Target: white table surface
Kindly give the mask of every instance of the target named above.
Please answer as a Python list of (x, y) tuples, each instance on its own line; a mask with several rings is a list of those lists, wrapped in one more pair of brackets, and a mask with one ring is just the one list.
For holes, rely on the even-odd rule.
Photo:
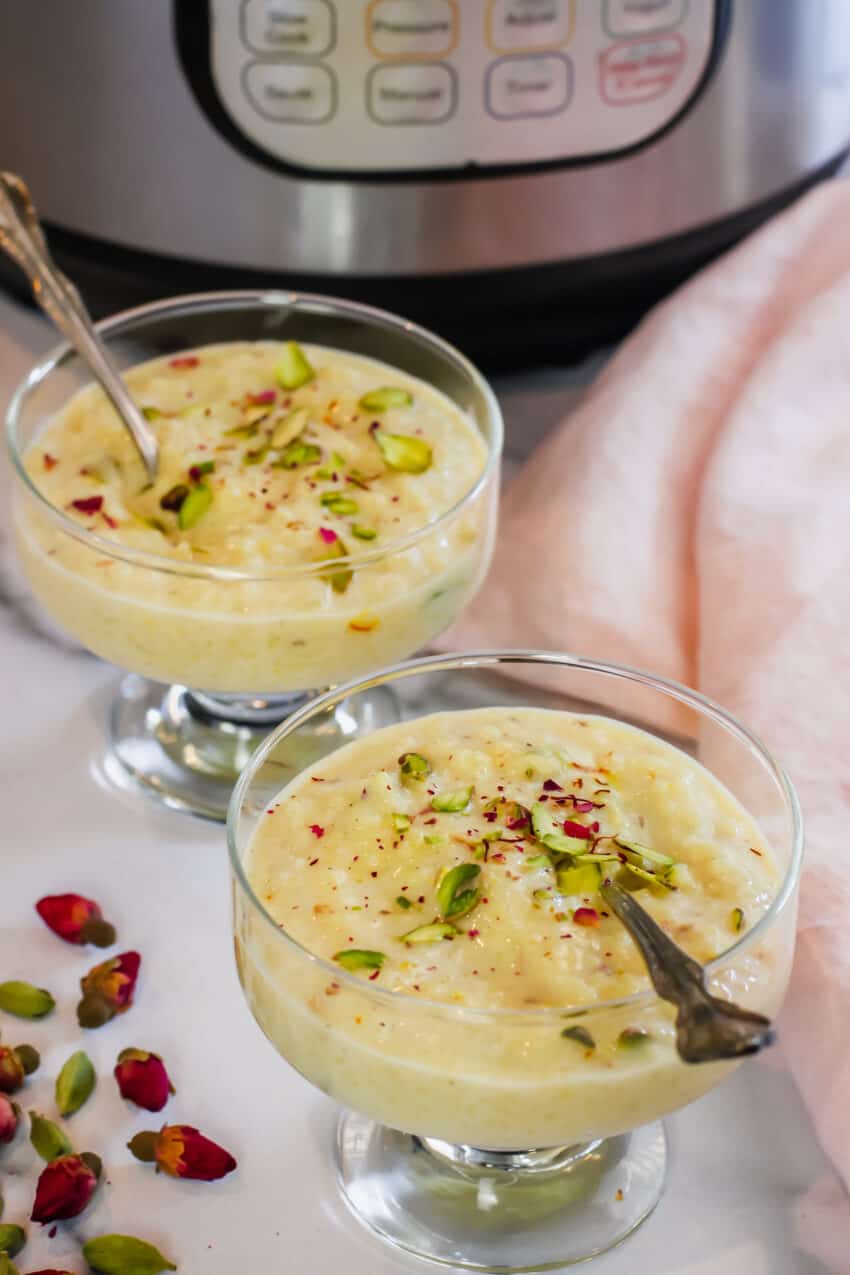
[[(4, 458), (0, 470), (0, 682), (5, 723), (0, 739), (4, 827), (0, 857), (0, 978), (23, 978), (52, 989), (60, 1007), (46, 1022), (31, 1025), (0, 1015), (5, 1044), (29, 1040), (42, 1050), (43, 1066), (22, 1095), (26, 1106), (53, 1113), (52, 1084), (60, 1064), (75, 1048), (86, 1047), (101, 1077), (95, 1095), (69, 1123), (77, 1149), (97, 1150), (106, 1165), (106, 1185), (79, 1221), (61, 1224), (54, 1239), (34, 1232), (18, 1263), (22, 1273), (47, 1264), (83, 1272), (77, 1239), (111, 1230), (134, 1234), (156, 1243), (188, 1275), (384, 1275), (438, 1270), (382, 1246), (351, 1218), (335, 1193), (330, 1150), (335, 1108), (282, 1062), (255, 1026), (240, 993), (232, 959), (228, 873), (222, 828), (159, 809), (146, 799), (113, 790), (97, 779), (104, 742), (103, 715), (117, 673), (93, 658), (53, 642), (33, 626), (9, 572), (6, 503), (9, 474)], [(633, 1238), (587, 1268), (596, 1275), (822, 1275), (826, 1270), (795, 1243), (795, 1218), (806, 1215), (808, 1191), (830, 1173), (791, 1080), (777, 1058), (747, 1064), (725, 1085), (671, 1120), (671, 1182), (658, 1210)], [(235, 1153), (240, 1170), (216, 1185), (175, 1181), (134, 1162), (124, 1144), (139, 1128), (158, 1127), (159, 1117), (134, 1116), (120, 1099), (110, 1073), (118, 1050), (133, 1043), (164, 1055), (178, 1090), (163, 1114), (172, 1122), (195, 1124)], [(74, 1013), (78, 978), (101, 954), (64, 945), (47, 931), (32, 910), (37, 897), (66, 889), (98, 898), (118, 927), (121, 950), (135, 946), (144, 956), (136, 1004), (128, 1014), (81, 1039)], [(574, 393), (569, 376), (552, 371), (498, 384), (508, 419), (512, 450), (559, 417)], [(0, 396), (5, 407), (12, 385), (53, 338), (42, 320), (0, 297)], [(0, 1159), (6, 1222), (28, 1214), (37, 1164), (28, 1144), (19, 1140)]]

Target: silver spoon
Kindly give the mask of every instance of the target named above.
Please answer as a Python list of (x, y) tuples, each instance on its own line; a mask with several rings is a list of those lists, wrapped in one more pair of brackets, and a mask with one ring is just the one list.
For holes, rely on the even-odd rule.
[(20, 177), (8, 172), (0, 172), (0, 247), (19, 266), (29, 279), (36, 301), (85, 362), (111, 401), (123, 423), (130, 433), (151, 479), (156, 478), (159, 455), (157, 439), (130, 395), (94, 325), (77, 290), (58, 268), (51, 257), (29, 190)]
[(733, 1003), (714, 996), (706, 990), (704, 968), (679, 948), (628, 891), (615, 882), (607, 881), (601, 885), (602, 895), (628, 931), (643, 956), (653, 985), (659, 996), (676, 1006), (676, 1050), (685, 1062), (696, 1063), (741, 1057), (759, 1052), (774, 1041), (774, 1033), (769, 1020), (760, 1014), (746, 1010)]

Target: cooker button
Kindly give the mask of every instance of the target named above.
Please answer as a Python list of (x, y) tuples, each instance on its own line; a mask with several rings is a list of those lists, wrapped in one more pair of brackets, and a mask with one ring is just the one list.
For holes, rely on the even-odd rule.
[(608, 34), (615, 37), (653, 33), (669, 30), (679, 25), (686, 16), (688, 0), (604, 0), (603, 21)]
[(572, 97), (573, 81), (573, 67), (569, 58), (559, 53), (535, 56), (516, 56), (501, 58), (488, 68), (485, 92), (486, 106), (491, 115), (501, 119), (514, 119), (554, 115), (566, 109)]
[(574, 0), (489, 0), (487, 15), (487, 39), (494, 52), (536, 51), (561, 48), (571, 40), (574, 24)]
[(305, 63), (261, 62), (256, 61), (247, 65), (243, 73), (243, 83), (247, 98), (260, 114), (273, 121), (300, 124), (320, 124), (330, 119), (335, 114), (337, 97), (335, 77), (326, 66)]
[(429, 58), (446, 56), (454, 50), (459, 37), (459, 11), (458, 0), (371, 0), (366, 12), (366, 39), (370, 52), (376, 57), (383, 58), (400, 56)]
[(241, 26), (243, 42), (254, 51), (262, 53), (289, 53), (314, 57), (326, 55), (334, 47), (336, 36), (336, 16), (331, 0), (243, 0), (241, 11)]
[(405, 64), (380, 65), (372, 68), (367, 80), (367, 104), (370, 115), (378, 123), (390, 125), (439, 124), (449, 119), (454, 112), (457, 101), (457, 77), (453, 69), (446, 65), (421, 63)]
[(675, 33), (667, 35), (620, 43), (612, 46), (602, 54), (599, 61), (600, 93), (603, 100), (610, 105), (617, 106), (647, 102), (662, 96), (673, 84), (685, 65), (687, 47), (683, 38)]

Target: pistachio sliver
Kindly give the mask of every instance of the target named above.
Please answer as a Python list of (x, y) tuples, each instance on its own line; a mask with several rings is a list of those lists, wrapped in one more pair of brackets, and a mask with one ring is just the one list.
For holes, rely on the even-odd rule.
[(292, 469), (304, 464), (313, 463), (321, 459), (321, 448), (314, 444), (307, 443), (303, 439), (297, 438), (285, 447), (278, 458), (272, 464), (272, 468)]
[(436, 942), (453, 939), (459, 932), (455, 926), (447, 922), (433, 922), (416, 928), (401, 936), (399, 940), (409, 945)]
[[(341, 593), (346, 591), (353, 577), (353, 570), (349, 567), (334, 567), (329, 565), (322, 571), (321, 575), (329, 581), (334, 592)], [(348, 550), (344, 542), (331, 531), (321, 537), (326, 549), (322, 556), (322, 560), (332, 563), (334, 560), (348, 556)], [(331, 535), (335, 536), (333, 540), (327, 539)]]
[(422, 780), (430, 773), (430, 764), (424, 756), (415, 752), (406, 752), (399, 757), (398, 761), (401, 775), (403, 779), (408, 778)]
[(248, 467), (260, 464), (264, 461), (269, 451), (269, 446), (266, 444), (255, 449), (246, 451), (242, 459), (242, 465)]
[(391, 434), (377, 428), (372, 434), (382, 453), (384, 461), (390, 468), (403, 472), (417, 474), (425, 472), (432, 465), (433, 455), (431, 447), (421, 439), (406, 435)]
[(577, 1026), (568, 1027), (562, 1030), (561, 1036), (578, 1044), (587, 1050), (594, 1051), (596, 1047), (595, 1039), (585, 1027)]
[(256, 423), (240, 424), (223, 432), (223, 436), (246, 440), (254, 438), (259, 431), (259, 425)]
[(436, 812), (460, 812), (466, 809), (472, 796), (472, 784), (462, 788), (448, 791), (434, 796), (431, 802), (431, 808)]
[(558, 869), (556, 875), (557, 887), (560, 893), (567, 895), (589, 895), (598, 891), (601, 883), (601, 869), (597, 864), (585, 862), (584, 863)]
[(378, 533), (375, 529), (356, 524), (351, 527), (351, 534), (360, 540), (369, 541), (376, 539)]
[(282, 449), (299, 436), (308, 423), (310, 413), (306, 407), (300, 406), (292, 409), (276, 426), (271, 437), (271, 446), (276, 449)]
[(337, 491), (324, 492), (319, 502), (333, 514), (343, 516), (352, 515), (358, 512), (359, 507), (356, 501)]
[(257, 426), (271, 414), (269, 405), (252, 405), (243, 410), (242, 419), (243, 426)]
[(385, 386), (368, 392), (361, 397), (358, 404), (361, 409), (368, 412), (380, 413), (395, 407), (401, 407), (412, 406), (413, 398), (410, 392), (403, 388), (392, 386)]
[(315, 372), (301, 347), (297, 342), (291, 340), (284, 343), (279, 361), (275, 369), (275, 375), (278, 383), (285, 389), (294, 391), (315, 378)]
[(178, 516), (178, 524), (181, 530), (187, 530), (194, 526), (210, 507), (213, 500), (213, 492), (207, 483), (200, 482), (192, 489), (180, 506)]
[(650, 881), (670, 889), (674, 888), (668, 880), (677, 862), (671, 857), (641, 844), (616, 836), (613, 842), (629, 868), (639, 876), (648, 876)]
[(533, 804), (531, 812), (532, 827), (536, 838), (549, 850), (558, 855), (564, 855), (572, 858), (587, 851), (589, 842), (585, 839), (571, 836), (565, 833), (553, 809), (543, 802)]
[(332, 959), (346, 969), (352, 971), (365, 969), (372, 970), (380, 970), (386, 959), (385, 954), (377, 951), (362, 949), (347, 949), (336, 952)]
[(440, 913), (446, 919), (459, 917), (471, 911), (481, 897), (479, 888), (467, 889), (462, 888), (479, 877), (481, 872), (480, 865), (471, 863), (461, 863), (447, 871), (440, 882), (437, 892), (437, 901)]

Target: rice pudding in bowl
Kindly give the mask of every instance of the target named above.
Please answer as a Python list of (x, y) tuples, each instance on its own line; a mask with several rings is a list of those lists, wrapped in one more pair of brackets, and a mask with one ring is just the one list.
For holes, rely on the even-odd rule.
[[(21, 561), (33, 589), (52, 617), (92, 651), (138, 676), (113, 733), (136, 741), (120, 758), (132, 771), (153, 712), (160, 717), (153, 731), (170, 756), (161, 758), (150, 787), (222, 816), (235, 774), (256, 741), (245, 734), (279, 719), (296, 698), (409, 655), (448, 626), (479, 586), (491, 557), (496, 518), (501, 422), (494, 398), (480, 375), (454, 350), (412, 325), (364, 307), (310, 297), (260, 293), (177, 299), (116, 317), (101, 328), (161, 446), (157, 481), (150, 485), (132, 443), (100, 389), (89, 384), (74, 355), (63, 350), (35, 370), (12, 404), (10, 424), (20, 476), (15, 528)], [(140, 677), (192, 689), (189, 698), (141, 689)], [(187, 757), (205, 755), (185, 793), (179, 790)]]
[[(279, 1051), (313, 1083), (354, 1112), (340, 1125), (340, 1175), (347, 1200), (369, 1225), (415, 1252), (468, 1266), (534, 1268), (599, 1252), (632, 1229), (656, 1202), (663, 1182), (664, 1138), (656, 1121), (711, 1089), (735, 1064), (686, 1065), (675, 1051), (674, 1010), (654, 996), (637, 950), (598, 892), (604, 874), (623, 881), (680, 945), (709, 967), (712, 991), (772, 1016), (784, 995), (791, 960), (799, 837), (794, 799), (783, 776), (735, 723), (691, 693), (628, 672), (554, 656), (487, 655), (415, 663), (388, 677), (430, 685), (436, 707), (465, 705), (403, 721), (297, 768), (297, 723), (283, 728), (251, 765), (234, 795), (230, 836), (235, 863), (236, 948), (243, 987), (257, 1020)], [(695, 710), (703, 745), (724, 744), (714, 775), (678, 746), (599, 711), (616, 699), (617, 680), (639, 682), (660, 702), (671, 697)], [(483, 678), (483, 669), (524, 660), (563, 685), (539, 708)], [(587, 704), (588, 676), (600, 683), (595, 704)], [(378, 1181), (390, 1184), (379, 1210), (373, 1201)]]

